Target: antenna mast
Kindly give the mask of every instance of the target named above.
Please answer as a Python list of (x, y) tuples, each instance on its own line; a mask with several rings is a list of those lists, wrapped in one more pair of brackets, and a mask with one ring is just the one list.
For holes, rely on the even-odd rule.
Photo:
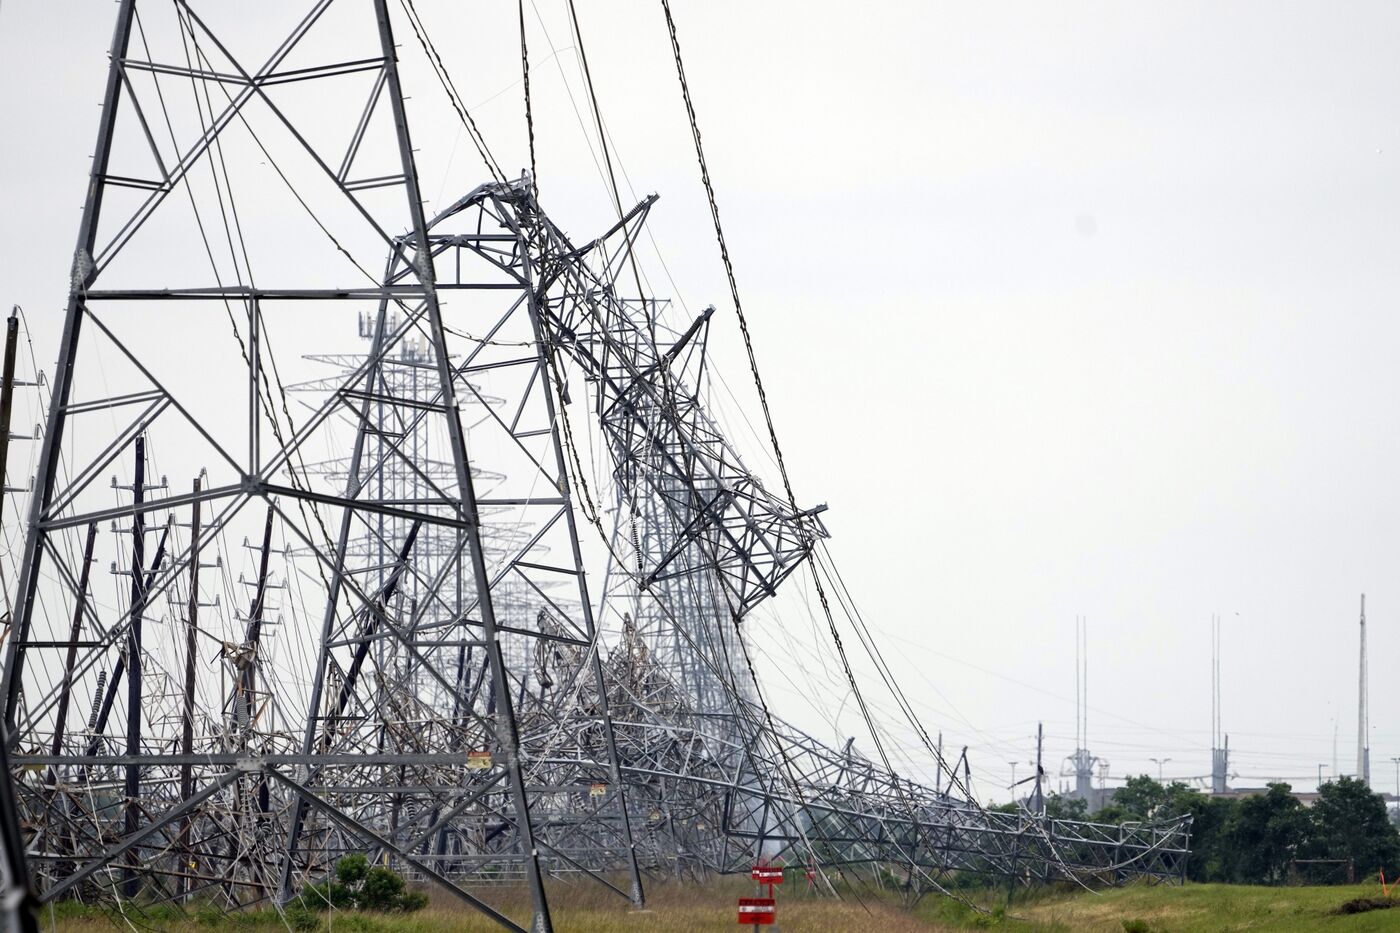
[(1369, 730), (1368, 713), (1368, 672), (1366, 646), (1365, 596), (1363, 592), (1360, 604), (1360, 632), (1358, 725), (1357, 764), (1357, 779), (1370, 786), (1369, 750), (1368, 735)]
[(1076, 615), (1076, 745), (1074, 753), (1068, 760), (1069, 767), (1062, 771), (1062, 776), (1067, 776), (1072, 771), (1075, 779), (1074, 792), (1075, 797), (1092, 803), (1093, 787), (1093, 770), (1097, 761), (1087, 749), (1087, 618)]
[(1219, 614), (1213, 614), (1211, 635), (1212, 643), (1212, 659), (1211, 663), (1212, 683), (1212, 772), (1211, 785), (1212, 793), (1218, 794), (1225, 793), (1228, 789), (1228, 737), (1223, 734), (1221, 671), (1221, 618)]

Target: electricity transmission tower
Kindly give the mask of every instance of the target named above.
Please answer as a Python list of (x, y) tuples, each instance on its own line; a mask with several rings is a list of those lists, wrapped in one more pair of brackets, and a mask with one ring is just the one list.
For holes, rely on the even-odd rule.
[[(40, 897), (206, 898), (231, 908), (286, 901), (351, 851), (368, 852), (422, 882), (433, 882), (510, 929), (550, 930), (549, 878), (588, 878), (640, 905), (644, 872), (736, 872), (763, 855), (816, 865), (900, 866), (930, 885), (954, 871), (1036, 879), (1178, 875), (1185, 860), (1184, 824), (1126, 829), (985, 812), (974, 800), (966, 760), (945, 789), (910, 781), (846, 743), (833, 749), (773, 713), (758, 688), (741, 628), (826, 536), (818, 515), (764, 489), (704, 406), (710, 310), (679, 326), (644, 288), (633, 249), (655, 197), (642, 201), (599, 238), (576, 244), (543, 212), (530, 177), (486, 182), (434, 217), (425, 216), (387, 0), (316, 0), (273, 41), (230, 8), (121, 2), (4, 660), (3, 699), (13, 788)], [(511, 918), (482, 889), (504, 881), (529, 891), (529, 917)], [(309, 349), (355, 327), (363, 343), (328, 353)], [(587, 570), (603, 564), (608, 581), (595, 593)], [(600, 639), (605, 616), (619, 637)]]
[[(539, 283), (533, 299), (559, 394), (571, 392), (570, 372), (580, 373), (605, 439), (618, 511), (613, 533), (607, 535), (596, 510), (590, 517), (600, 537), (611, 540), (611, 570), (635, 586), (630, 601), (610, 592), (625, 607), (624, 637), (607, 670), (621, 765), (653, 853), (683, 854), (715, 872), (739, 872), (758, 856), (825, 865), (902, 864), (931, 885), (951, 872), (977, 872), (1042, 880), (1084, 876), (1115, 880), (1139, 874), (1175, 880), (1184, 868), (1187, 821), (1128, 829), (985, 811), (973, 801), (965, 779), (953, 778), (961, 797), (920, 785), (867, 760), (851, 747), (833, 750), (774, 715), (751, 684), (737, 626), (804, 561), (824, 534), (816, 509), (797, 511), (765, 490), (708, 416), (696, 387), (703, 378), (708, 310), (690, 323), (667, 327), (650, 296), (625, 297), (642, 283), (629, 274), (632, 249), (655, 198), (643, 200), (602, 237), (577, 246), (541, 211), (528, 180), (481, 186), (433, 221), (430, 240), (438, 250), (476, 249), (459, 229), (524, 231)], [(564, 437), (571, 456), (579, 456), (566, 415)]]
[[(20, 809), (38, 825), (32, 848), (50, 900), (115, 875), (127, 894), (214, 892), (232, 905), (288, 897), (345, 851), (374, 849), (514, 927), (458, 881), (487, 874), (523, 882), (532, 893), (531, 929), (548, 928), (547, 870), (595, 871), (600, 859), (576, 860), (581, 847), (632, 873), (627, 897), (642, 898), (570, 497), (528, 281), (508, 259), (527, 255), (520, 231), (462, 232), (485, 258), (472, 270), (441, 271), (427, 234), (387, 4), (318, 4), (252, 60), (190, 4), (164, 8), (119, 4), (102, 116), (19, 579), (15, 618), (5, 660), (5, 712), (20, 769), (42, 767), (47, 779), (19, 781)], [(273, 135), (317, 170), (321, 200), (291, 192), (318, 227), (332, 210), (358, 220), (361, 240), (390, 255), (381, 281), (347, 288), (310, 262), (281, 264), (258, 249), (282, 218), (241, 202), (250, 152), (274, 162)], [(370, 319), (371, 351), (305, 418), (293, 419), (274, 352), (307, 317), (341, 320)], [(249, 611), (219, 640), (234, 683), (199, 681), (195, 654), (207, 649), (208, 621), (198, 622), (201, 559), (237, 533), (262, 543)], [(462, 411), (488, 369), (512, 396), (474, 430), (472, 447), (511, 462), (512, 488), (478, 496)], [(274, 529), (301, 562), (294, 638), (270, 639), (267, 566)], [(584, 660), (555, 691), (528, 689), (526, 660), (582, 650)], [(91, 594), (88, 568), (110, 561), (126, 592), (118, 614)], [(304, 463), (325, 448), (344, 452), (338, 490), (316, 488)], [(200, 322), (195, 373), (168, 351), (185, 317)], [(174, 470), (206, 469), (189, 493), (151, 480), (154, 451)], [(331, 100), (345, 101), (356, 77), (361, 91), (339, 135), (326, 132)], [(486, 553), (492, 510), (510, 510), (508, 546)], [(203, 241), (205, 263), (161, 263), (162, 249)], [(461, 352), (449, 347), (449, 327), (490, 334)], [(71, 707), (90, 695), (94, 711), (84, 729)], [(426, 463), (414, 445), (431, 436), (440, 454)], [(548, 758), (521, 749), (557, 741), (563, 752)], [(130, 461), (129, 481), (95, 482)], [(226, 224), (227, 252), (216, 250), (213, 224)], [(423, 387), (405, 390), (405, 370)]]

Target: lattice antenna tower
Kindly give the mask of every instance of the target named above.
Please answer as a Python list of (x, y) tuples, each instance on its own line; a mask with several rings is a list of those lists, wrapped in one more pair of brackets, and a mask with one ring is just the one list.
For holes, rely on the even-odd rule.
[(1365, 601), (1365, 593), (1360, 598), (1359, 639), (1358, 715), (1357, 760), (1356, 778), (1370, 786), (1369, 709), (1369, 695)]

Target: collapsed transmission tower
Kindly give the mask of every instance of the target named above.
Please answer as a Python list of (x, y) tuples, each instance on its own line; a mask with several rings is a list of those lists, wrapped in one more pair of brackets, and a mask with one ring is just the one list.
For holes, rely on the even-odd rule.
[[(703, 403), (710, 313), (673, 327), (664, 303), (644, 293), (633, 250), (655, 198), (646, 199), (597, 240), (575, 245), (542, 211), (530, 179), (484, 183), (434, 218), (425, 217), (386, 0), (316, 0), (276, 44), (246, 32), (227, 10), (122, 2), (20, 569), (2, 684), (15, 798), (41, 899), (130, 896), (243, 906), (286, 902), (350, 851), (370, 852), (419, 881), (435, 883), (510, 929), (549, 930), (549, 878), (587, 878), (640, 905), (644, 873), (734, 872), (765, 855), (824, 866), (904, 866), (931, 884), (957, 870), (1031, 879), (1178, 877), (1185, 863), (1185, 823), (1124, 829), (984, 812), (972, 799), (902, 778), (847, 745), (834, 750), (772, 713), (748, 668), (741, 626), (810, 556), (825, 532), (819, 514), (773, 495), (743, 463)], [(587, 409), (608, 466), (606, 488), (589, 489), (586, 451), (569, 413)], [(483, 890), (504, 881), (530, 892), (529, 917), (507, 917)], [(364, 343), (335, 353), (288, 351), (354, 326)], [(288, 180), (294, 158), (314, 183), (315, 195)], [(587, 572), (603, 564), (609, 582), (593, 593)], [(354, 257), (388, 254), (373, 276)], [(602, 638), (604, 616), (617, 622), (611, 645)]]
[[(808, 557), (824, 531), (817, 508), (795, 512), (745, 468), (701, 403), (710, 310), (688, 324), (667, 327), (654, 298), (628, 295), (633, 246), (655, 198), (644, 200), (604, 235), (578, 247), (540, 211), (528, 182), (483, 186), (436, 219), (475, 217), (472, 228), (526, 229), (543, 271), (536, 297), (547, 340), (584, 380), (605, 436), (617, 495), (612, 571), (629, 582), (607, 594), (623, 606), (624, 639), (610, 666), (614, 722), (633, 806), (643, 812), (649, 834), (666, 836), (673, 858), (690, 857), (714, 872), (742, 872), (757, 857), (831, 865), (903, 864), (933, 885), (953, 871), (1040, 880), (1092, 878), (1111, 883), (1127, 877), (1181, 878), (1185, 865), (1187, 820), (1128, 828), (988, 812), (972, 801), (911, 782), (867, 760), (852, 748), (830, 749), (772, 714), (747, 678), (737, 632), (742, 620)], [(434, 243), (452, 243), (451, 234), (434, 234)]]
[[(202, 15), (181, 2), (170, 16), (126, 0), (119, 7), (102, 120), (26, 540), (3, 685), (23, 813), (32, 830), (29, 849), (46, 898), (99, 894), (104, 886), (168, 897), (211, 896), (233, 906), (289, 897), (346, 851), (376, 850), (514, 928), (461, 881), (486, 877), (523, 882), (532, 893), (531, 929), (548, 928), (546, 873), (629, 869), (628, 898), (642, 897), (571, 502), (526, 281), (488, 261), (464, 277), (440, 271), (428, 242), (386, 3), (316, 4), (253, 66)], [(233, 153), (266, 148), (274, 130), (317, 168), (326, 197), (306, 211), (348, 209), (391, 256), (381, 283), (352, 288), (306, 279), (308, 264), (254, 263), (258, 217), (246, 208), (229, 232), (229, 256), (209, 248), (205, 266), (152, 266), (132, 254), (169, 245), (167, 223), (191, 222), (180, 240), (207, 239), (209, 201), (231, 206), (242, 175)], [(369, 355), (303, 419), (292, 419), (272, 347), (308, 315), (372, 320)], [(202, 559), (237, 533), (262, 544), (251, 608), (220, 631), (199, 615)], [(472, 448), (509, 463), (512, 486), (479, 496), (461, 410), (489, 370), (510, 409), (474, 426)], [(299, 614), (269, 639), (265, 565), (274, 536), (298, 554)], [(339, 100), (353, 75), (371, 78), (347, 120), (348, 151), (318, 146), (324, 107), (303, 127), (291, 91)], [(182, 372), (149, 336), (182, 316), (203, 317), (198, 373)], [(572, 679), (547, 692), (527, 689), (534, 657), (582, 654)], [(343, 452), (340, 489), (317, 489), (304, 463), (325, 448)], [(189, 493), (152, 480), (152, 452), (201, 477)], [(88, 568), (110, 562), (119, 578), (120, 610), (92, 594)], [(231, 664), (231, 683), (209, 683), (199, 656), (215, 642)], [(526, 255), (518, 234), (484, 231), (475, 242), (487, 250)], [(509, 510), (508, 546), (486, 553), (490, 511)], [(490, 334), (464, 351), (449, 347), (448, 302), (455, 327)], [(440, 464), (415, 460), (413, 442), (433, 436)], [(85, 353), (106, 364), (105, 379), (83, 378)], [(406, 365), (431, 389), (409, 393), (399, 376)], [(221, 411), (234, 398), (245, 407), (243, 422)], [(130, 462), (126, 481), (95, 479)], [(335, 51), (357, 43), (368, 53), (343, 59)], [(267, 715), (273, 697), (287, 724)], [(93, 715), (72, 713), (91, 696)], [(545, 761), (534, 747), (560, 749)]]

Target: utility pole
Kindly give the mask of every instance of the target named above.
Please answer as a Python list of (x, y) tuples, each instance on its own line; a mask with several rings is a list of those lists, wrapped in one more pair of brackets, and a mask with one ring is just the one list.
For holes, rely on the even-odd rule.
[(943, 753), (943, 736), (941, 730), (938, 734), (936, 771), (935, 784), (935, 794), (940, 794), (942, 789)]
[(1033, 793), (1031, 811), (1037, 815), (1044, 815), (1045, 807), (1043, 788), (1043, 723), (1038, 723), (1035, 767), (1035, 788)]
[(1400, 816), (1400, 757), (1392, 757), (1391, 760), (1396, 766), (1396, 781), (1395, 810), (1396, 814)]
[(3, 510), (4, 502), (3, 489), (8, 456), (13, 398), (15, 360), (18, 340), (18, 306), (16, 305), (6, 323), (6, 341), (3, 360), (3, 387), (0, 391), (0, 520), (3, 520)]
[[(181, 767), (180, 786), (180, 801), (187, 802), (193, 792), (193, 776), (192, 759), (194, 727), (194, 701), (196, 685), (196, 656), (198, 623), (198, 611), (200, 604), (199, 575), (200, 565), (201, 503), (200, 496), (202, 474), (194, 478), (190, 530), (190, 590), (186, 618), (186, 647), (181, 726), (181, 752), (187, 758)], [(182, 849), (188, 847), (193, 819), (187, 816), (182, 822), (179, 840)], [(179, 884), (180, 894), (185, 894), (193, 885), (193, 879), (182, 879)]]
[[(143, 586), (145, 570), (145, 512), (141, 509), (145, 491), (145, 435), (139, 433), (134, 441), (135, 461), (132, 490), (133, 512), (132, 522), (130, 619), (127, 637), (127, 738), (126, 751), (129, 761), (125, 769), (124, 795), (125, 831), (127, 835), (134, 835), (139, 826), (140, 768), (135, 762), (141, 752), (142, 702), (143, 698), (142, 625), (147, 589)], [(134, 898), (140, 891), (140, 880), (130, 866), (124, 873), (124, 895)]]
[[(0, 721), (0, 877), (6, 890), (0, 896), (0, 925), (27, 933), (36, 931), (35, 909), (37, 905), (30, 883), (25, 852), (25, 843), (18, 817), (18, 807), (10, 777), (12, 772), (8, 754), (8, 731)], [(3, 382), (0, 386), (0, 506), (3, 505), (3, 481), (8, 450), (10, 416), (12, 405), (14, 365), (18, 334), (17, 305), (7, 322), (3, 369)]]

